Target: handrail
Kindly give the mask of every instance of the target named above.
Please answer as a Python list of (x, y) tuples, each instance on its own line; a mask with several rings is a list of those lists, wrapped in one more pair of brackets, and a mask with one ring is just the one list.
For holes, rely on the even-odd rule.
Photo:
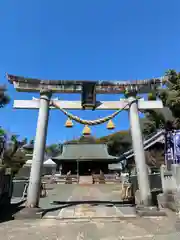
[[(143, 142), (150, 140), (150, 139), (160, 132), (159, 130), (155, 132), (150, 134), (143, 139)], [(130, 152), (128, 151), (132, 151), (132, 147), (130, 147), (125, 153)]]
[[(162, 130), (158, 130), (157, 132), (149, 135), (143, 143), (144, 147), (146, 147), (148, 143), (152, 142), (153, 140), (153, 142), (159, 138), (161, 135), (162, 137), (162, 134), (166, 131)], [(134, 154), (133, 151), (132, 147), (131, 149), (130, 149), (124, 153), (122, 154), (125, 155), (127, 157), (129, 155)]]

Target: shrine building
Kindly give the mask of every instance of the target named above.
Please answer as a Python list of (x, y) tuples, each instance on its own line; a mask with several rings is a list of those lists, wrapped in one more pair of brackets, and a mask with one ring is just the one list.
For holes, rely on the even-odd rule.
[(71, 174), (85, 175), (89, 175), (92, 173), (97, 174), (101, 171), (100, 170), (104, 172), (105, 174), (109, 173), (110, 169), (110, 165), (114, 163), (118, 163), (120, 161), (118, 157), (113, 156), (109, 155), (108, 151), (107, 146), (106, 144), (96, 143), (92, 141), (91, 142), (85, 141), (86, 142), (71, 143), (67, 143), (63, 145), (63, 149), (62, 153), (55, 157), (51, 157), (52, 160), (57, 164), (57, 168), (62, 174), (66, 174), (69, 171), (71, 171)]

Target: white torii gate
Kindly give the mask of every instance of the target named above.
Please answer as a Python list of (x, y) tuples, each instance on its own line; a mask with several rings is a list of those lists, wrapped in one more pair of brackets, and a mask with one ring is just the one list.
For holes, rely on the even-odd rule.
[[(51, 97), (53, 92), (68, 92), (72, 93), (81, 91), (80, 81), (71, 82), (71, 85), (64, 85), (67, 81), (56, 82), (56, 87), (54, 81), (49, 81), (46, 86), (45, 81), (27, 79), (26, 81), (24, 78), (8, 75), (9, 82), (14, 84), (15, 88), (19, 91), (27, 92), (31, 91), (35, 92), (36, 91), (40, 92), (40, 99), (26, 100), (14, 100), (14, 108), (19, 109), (39, 109), (39, 112), (37, 125), (35, 141), (33, 156), (27, 200), (27, 207), (34, 208), (39, 207), (39, 195), (41, 179), (41, 174), (46, 142), (47, 129), (48, 125), (49, 109), (55, 109), (51, 104)], [(99, 103), (96, 109), (99, 110), (108, 110), (129, 109), (129, 115), (132, 139), (133, 148), (135, 155), (135, 160), (137, 171), (138, 181), (140, 193), (141, 203), (147, 206), (151, 204), (151, 195), (148, 176), (146, 166), (144, 150), (138, 110), (145, 109), (160, 109), (164, 107), (161, 101), (151, 101), (137, 100), (133, 90), (133, 92), (129, 95), (128, 99), (117, 101), (103, 101)], [(125, 83), (117, 82), (115, 84), (105, 81), (106, 89), (101, 81), (98, 86), (98, 91), (104, 93), (122, 93), (122, 84), (124, 88)], [(65, 109), (73, 110), (77, 109), (82, 110), (81, 101), (67, 101), (53, 100), (56, 106)], [(150, 87), (149, 81), (146, 80), (138, 82), (147, 88), (142, 92), (147, 92)], [(133, 89), (137, 87), (138, 81), (136, 81), (134, 85), (130, 83), (126, 84), (134, 87)], [(158, 84), (163, 82), (158, 79), (158, 81), (153, 80), (155, 84), (158, 82)], [(110, 91), (107, 87), (108, 83), (110, 87)], [(66, 90), (60, 85), (66, 86)], [(101, 90), (101, 83), (103, 88)]]

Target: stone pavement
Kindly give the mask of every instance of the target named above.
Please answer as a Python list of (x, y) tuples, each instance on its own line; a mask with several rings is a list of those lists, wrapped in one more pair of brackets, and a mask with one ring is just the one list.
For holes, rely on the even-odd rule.
[[(128, 217), (134, 217), (136, 216), (134, 208), (130, 207), (123, 207), (117, 203), (121, 201), (120, 194), (120, 184), (105, 185), (101, 185), (90, 185), (86, 186), (80, 185), (55, 185), (53, 189), (48, 191), (48, 195), (46, 198), (42, 198), (40, 202), (40, 207), (47, 210), (43, 218), (53, 218), (57, 219), (68, 218), (100, 218), (104, 217), (119, 218), (123, 217), (125, 215)], [(63, 203), (59, 205), (51, 205), (51, 201), (60, 201)], [(98, 201), (95, 203), (89, 203), (89, 201)], [(117, 204), (112, 204), (115, 202)]]
[[(89, 186), (69, 185), (51, 185), (48, 189), (48, 196), (41, 199), (40, 204), (42, 208), (47, 210), (47, 213), (45, 214), (43, 219), (33, 220), (14, 220), (0, 223), (0, 239), (7, 240), (46, 240), (78, 240), (82, 239), (89, 240), (118, 240), (122, 239), (127, 240), (147, 240), (151, 239), (158, 240), (175, 240), (180, 238), (180, 222), (178, 226), (176, 215), (172, 213), (168, 213), (168, 217), (153, 217), (151, 218), (129, 217), (132, 213), (132, 208), (119, 206), (118, 204), (112, 204), (112, 201), (120, 201), (120, 185), (93, 185)], [(92, 204), (85, 202), (85, 204), (77, 204), (78, 201), (95, 201), (95, 200), (100, 202), (97, 204)], [(51, 205), (51, 201), (62, 201), (61, 205)], [(102, 204), (102, 201), (109, 201), (109, 204)], [(124, 214), (126, 218), (117, 218)]]
[(111, 205), (107, 206), (95, 204), (78, 204), (80, 205), (75, 205), (63, 208), (60, 207), (60, 210), (55, 207), (55, 208), (54, 212), (52, 209), (46, 213), (43, 217), (45, 219), (88, 219), (103, 219), (101, 218), (121, 219), (125, 217), (128, 218), (134, 218), (136, 217), (136, 213), (134, 207), (128, 207), (130, 206), (124, 207), (118, 207), (115, 205)]
[(177, 232), (175, 225), (175, 218), (171, 219), (164, 217), (159, 217), (148, 219), (146, 218), (130, 219), (118, 221), (86, 221), (82, 222), (68, 221), (60, 221), (52, 219), (30, 220), (17, 220), (6, 222), (0, 224), (0, 239), (7, 240), (63, 240), (118, 240), (122, 239), (127, 240), (148, 240), (152, 239), (157, 240), (180, 240), (180, 232)]
[(74, 201), (89, 200), (110, 201), (120, 201), (121, 199), (120, 195), (121, 193), (121, 185), (119, 184), (97, 184), (85, 185), (85, 186), (77, 184), (49, 184), (48, 186), (47, 184), (48, 191), (47, 189), (48, 194), (47, 198), (41, 199), (41, 203), (43, 206), (44, 202), (44, 199), (46, 199), (45, 202), (57, 200), (62, 201)]

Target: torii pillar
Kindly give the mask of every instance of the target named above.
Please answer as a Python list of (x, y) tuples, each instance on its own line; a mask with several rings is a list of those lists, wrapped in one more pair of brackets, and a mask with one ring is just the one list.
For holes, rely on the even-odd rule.
[(128, 99), (130, 103), (129, 108), (129, 115), (131, 132), (132, 140), (132, 144), (134, 152), (134, 155), (137, 172), (138, 183), (140, 196), (140, 200), (142, 205), (147, 206), (151, 205), (152, 201), (151, 200), (151, 194), (149, 182), (149, 178), (148, 176), (144, 150), (143, 143), (141, 128), (140, 123), (138, 107), (138, 102), (136, 98), (136, 94), (134, 94), (130, 93)]
[(27, 202), (27, 207), (32, 208), (38, 208), (39, 206), (40, 191), (41, 179), (44, 157), (46, 142), (47, 131), (49, 114), (49, 105), (51, 97), (51, 92), (47, 90), (41, 90), (40, 95), (40, 102), (38, 119), (36, 133), (35, 142), (34, 147), (32, 164), (31, 168), (29, 185), (28, 189)]

